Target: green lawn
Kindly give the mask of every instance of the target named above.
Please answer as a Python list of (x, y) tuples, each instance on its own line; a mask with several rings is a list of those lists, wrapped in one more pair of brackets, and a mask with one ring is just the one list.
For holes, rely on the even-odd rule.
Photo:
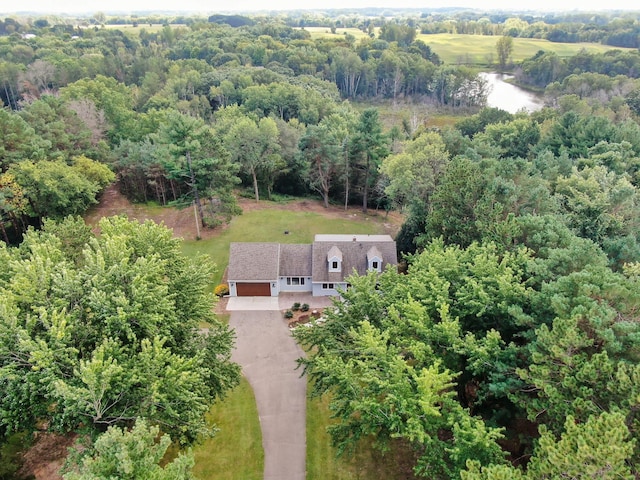
[[(271, 209), (256, 210), (247, 212), (233, 219), (228, 227), (223, 230), (219, 236), (205, 240), (184, 240), (183, 245), (183, 252), (191, 257), (199, 253), (209, 255), (218, 268), (214, 281), (217, 285), (221, 280), (228, 261), (229, 247), (231, 242), (270, 242), (293, 243), (311, 243), (315, 234), (324, 233), (345, 233), (372, 234), (381, 232), (381, 225), (384, 220), (384, 216), (365, 216), (358, 214), (353, 220), (329, 218), (319, 214), (310, 212), (300, 212), (285, 210), (275, 207)], [(290, 233), (285, 235), (285, 230)]]
[(214, 437), (194, 447), (195, 466), (193, 472), (199, 480), (262, 480), (264, 457), (260, 425), (253, 393), (251, 388), (247, 381), (243, 378), (240, 385), (229, 394), (224, 400), (213, 407), (208, 415), (208, 421), (214, 424), (219, 428), (219, 432)]
[[(446, 34), (434, 34), (428, 35), (420, 34), (416, 37), (425, 42), (434, 52), (438, 54), (442, 61), (448, 64), (464, 63), (482, 66), (497, 63), (495, 44), (499, 37), (493, 36)], [(573, 56), (582, 49), (595, 53), (604, 52), (614, 49), (613, 47), (594, 43), (557, 43), (539, 39), (514, 38), (512, 61), (519, 62), (534, 55), (540, 50), (557, 53), (561, 57)]]
[(414, 478), (411, 469), (414, 460), (407, 456), (409, 449), (398, 444), (392, 446), (390, 450), (383, 453), (370, 447), (371, 442), (364, 440), (352, 454), (347, 454), (337, 457), (335, 448), (331, 444), (330, 437), (326, 430), (331, 421), (328, 406), (329, 399), (325, 396), (321, 398), (307, 399), (307, 459), (306, 463), (307, 473), (306, 480), (369, 480), (374, 479), (397, 480), (410, 480)]

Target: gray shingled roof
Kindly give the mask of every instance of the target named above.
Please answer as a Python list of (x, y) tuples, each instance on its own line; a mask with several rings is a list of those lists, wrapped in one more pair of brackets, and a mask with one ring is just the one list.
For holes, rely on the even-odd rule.
[(280, 271), (279, 275), (287, 277), (289, 276), (310, 277), (312, 273), (311, 259), (312, 259), (312, 244), (280, 244)]
[(250, 281), (269, 281), (277, 279), (278, 275), (279, 259), (279, 243), (231, 243), (228, 269), (227, 276), (229, 281), (245, 280)]
[[(366, 274), (369, 258), (376, 256), (382, 258), (382, 269), (384, 270), (388, 264), (397, 265), (396, 244), (389, 235), (316, 235), (314, 244), (240, 243), (231, 243), (229, 263), (227, 276), (229, 281), (274, 281), (280, 276), (311, 276), (314, 282), (326, 282), (335, 283), (342, 282), (355, 271), (361, 275)], [(328, 256), (330, 251), (334, 254), (338, 249), (342, 257), (342, 272), (330, 272), (328, 270)]]
[(367, 252), (367, 260), (370, 261), (374, 258), (376, 257), (382, 259), (382, 255), (380, 251), (376, 246), (371, 246)]
[(342, 253), (338, 247), (334, 245), (329, 250), (327, 254), (327, 260), (329, 260), (333, 258), (337, 258), (341, 262), (343, 258)]
[[(397, 265), (396, 243), (387, 235), (341, 235), (337, 236), (321, 235), (316, 235), (316, 240), (313, 244), (312, 276), (314, 282), (327, 282), (336, 283), (344, 281), (344, 278), (350, 276), (354, 269), (360, 275), (365, 275), (368, 267), (367, 254), (373, 246), (377, 249), (382, 259), (382, 270), (386, 268), (387, 264)], [(343, 256), (342, 271), (334, 273), (328, 271), (327, 253), (335, 246), (341, 250)], [(349, 241), (332, 241), (332, 238), (328, 241), (323, 241), (326, 237), (340, 237)], [(357, 241), (352, 241), (355, 236)]]
[(354, 241), (367, 242), (380, 242), (393, 241), (389, 235), (380, 235), (358, 234), (316, 234), (313, 241), (320, 242), (332, 242), (336, 243), (353, 241), (354, 237), (356, 240)]

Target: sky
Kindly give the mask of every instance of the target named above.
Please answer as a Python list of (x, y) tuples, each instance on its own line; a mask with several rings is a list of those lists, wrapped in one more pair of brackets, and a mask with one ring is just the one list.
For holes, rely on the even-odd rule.
[(360, 8), (367, 7), (406, 7), (419, 8), (426, 12), (431, 8), (456, 6), (489, 10), (497, 9), (525, 11), (529, 10), (546, 11), (595, 10), (629, 9), (634, 2), (627, 0), (610, 0), (597, 2), (586, 0), (520, 0), (516, 2), (510, 0), (339, 0), (213, 0), (209, 2), (198, 0), (22, 0), (14, 1), (2, 0), (0, 7), (0, 12), (74, 13), (112, 12), (127, 13), (134, 11), (154, 11), (158, 12), (171, 11), (213, 13), (223, 13), (231, 11), (281, 10), (304, 9)]

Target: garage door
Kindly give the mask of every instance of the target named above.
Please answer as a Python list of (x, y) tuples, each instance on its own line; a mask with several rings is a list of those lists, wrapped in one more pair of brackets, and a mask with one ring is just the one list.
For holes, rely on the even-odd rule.
[(270, 283), (236, 283), (236, 290), (238, 296), (271, 296)]

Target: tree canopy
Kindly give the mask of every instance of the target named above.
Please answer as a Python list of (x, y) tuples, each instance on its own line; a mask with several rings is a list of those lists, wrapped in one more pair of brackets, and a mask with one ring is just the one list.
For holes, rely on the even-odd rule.
[[(0, 424), (5, 432), (34, 431), (44, 423), (51, 430), (66, 432), (86, 428), (102, 431), (111, 426), (128, 426), (141, 416), (158, 425), (177, 442), (188, 443), (207, 432), (203, 417), (212, 403), (238, 382), (239, 368), (229, 360), (233, 336), (229, 329), (215, 320), (211, 309), (213, 300), (205, 288), (212, 269), (207, 262), (186, 260), (168, 229), (149, 222), (141, 224), (114, 217), (100, 221), (100, 237), (95, 237), (80, 219), (68, 218), (59, 223), (47, 221), (41, 231), (29, 230), (19, 248), (0, 247), (4, 267), (0, 284), (1, 337), (0, 354), (0, 380), (6, 393), (1, 400)], [(212, 323), (210, 333), (204, 336), (198, 332), (200, 322)]]

